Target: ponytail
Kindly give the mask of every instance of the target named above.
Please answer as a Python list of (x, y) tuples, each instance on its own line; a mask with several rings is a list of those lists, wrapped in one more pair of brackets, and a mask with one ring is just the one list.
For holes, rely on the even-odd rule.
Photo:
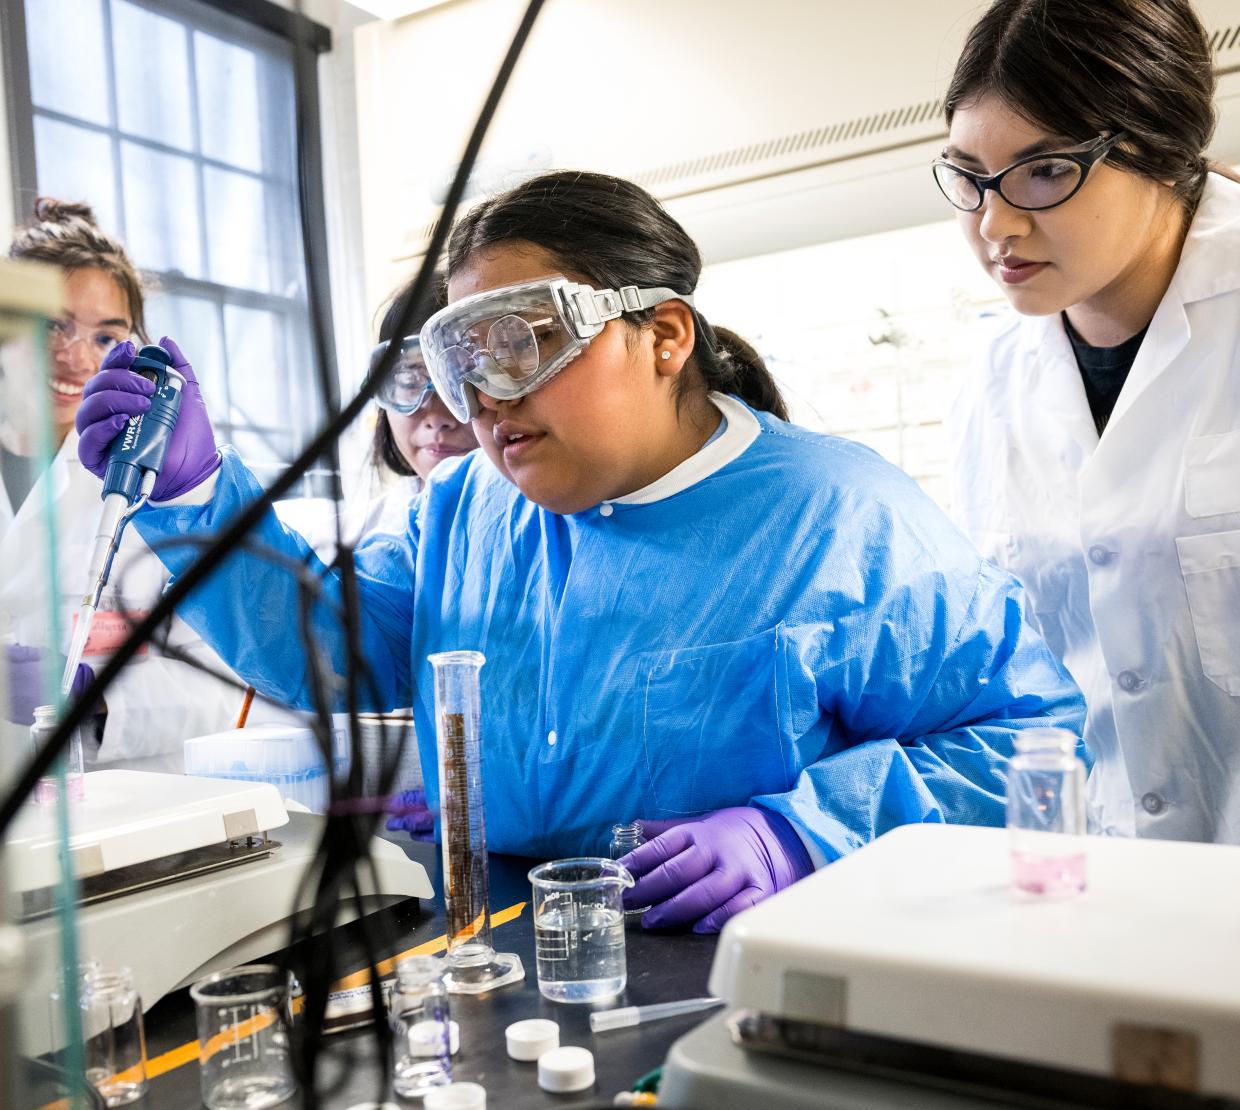
[[(784, 421), (789, 421), (788, 409), (776, 382), (758, 351), (735, 332), (720, 326), (713, 327), (697, 315), (698, 332), (693, 358), (697, 373), (709, 391), (736, 395), (753, 409), (767, 412)], [(681, 390), (692, 389), (686, 381)]]

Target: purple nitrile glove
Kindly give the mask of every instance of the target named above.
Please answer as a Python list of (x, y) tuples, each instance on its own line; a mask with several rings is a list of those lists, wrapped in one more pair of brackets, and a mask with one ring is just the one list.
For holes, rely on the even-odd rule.
[(645, 928), (665, 928), (692, 924), (694, 933), (717, 933), (729, 918), (814, 871), (813, 864), (800, 838), (785, 818), (754, 806), (727, 808), (686, 823), (642, 822), (645, 829), (656, 837), (619, 860), (639, 881), (623, 894), (625, 908), (651, 907), (641, 919)]
[(420, 788), (400, 794), (388, 804), (388, 812), (392, 815), (385, 825), (388, 831), (407, 831), (414, 840), (434, 840), (434, 816), (427, 806), (425, 790)]
[[(108, 450), (129, 419), (148, 411), (154, 383), (128, 369), (138, 352), (131, 341), (115, 347), (105, 359), (99, 372), (87, 383), (75, 421), (80, 437), (77, 455), (86, 469), (102, 479), (106, 471)], [(194, 371), (174, 341), (165, 336), (159, 342), (172, 358), (172, 367), (186, 378), (178, 417), (161, 470), (154, 485), (152, 500), (167, 501), (189, 491), (211, 475), (221, 465), (214, 434)]]
[[(5, 716), (10, 722), (21, 725), (33, 725), (35, 707), (48, 703), (42, 650), (37, 647), (22, 645), (7, 645), (6, 650), (9, 681), (9, 688)], [(70, 692), (70, 700), (80, 697), (94, 678), (93, 668), (83, 663), (77, 667)]]

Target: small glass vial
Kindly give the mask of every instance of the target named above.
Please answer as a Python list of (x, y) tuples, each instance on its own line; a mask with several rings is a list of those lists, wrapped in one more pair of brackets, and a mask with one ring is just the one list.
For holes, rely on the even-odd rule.
[(1078, 894), (1086, 888), (1086, 845), (1085, 766), (1075, 753), (1079, 740), (1069, 731), (1056, 728), (1039, 728), (1020, 731), (1015, 738), (1016, 755), (1010, 760), (1007, 793), (1007, 824), (1010, 842), (1012, 887), (1019, 894), (1040, 897), (1062, 897)]
[(609, 857), (616, 861), (646, 842), (640, 821), (612, 825)]
[(109, 1107), (120, 1107), (136, 1101), (145, 1094), (147, 1083), (143, 1019), (141, 1001), (134, 987), (132, 974), (129, 968), (107, 969), (92, 965), (82, 976), (80, 1001), (84, 1037), (86, 1078), (96, 1089)]
[[(645, 843), (644, 831), (639, 820), (630, 822), (613, 824), (611, 831), (611, 839), (609, 849), (609, 857), (614, 860), (618, 860)], [(640, 917), (645, 912), (645, 908), (624, 910), (626, 918)]]
[[(85, 794), (83, 754), (79, 729), (74, 729), (69, 746), (65, 773), (68, 795), (71, 802), (81, 801)], [(56, 706), (37, 706), (34, 711), (34, 721), (30, 732), (32, 749), (38, 751), (57, 728), (58, 710)], [(42, 805), (55, 805), (59, 795), (59, 782), (57, 776), (49, 775), (39, 780), (35, 790), (35, 801)]]
[(390, 1004), (391, 1024), (396, 1037), (393, 1088), (403, 1098), (419, 1098), (428, 1088), (446, 1085), (452, 1081), (450, 1045), (450, 1015), (448, 993), (443, 977), (444, 963), (430, 956), (413, 956), (400, 960), (396, 967), (396, 981)]

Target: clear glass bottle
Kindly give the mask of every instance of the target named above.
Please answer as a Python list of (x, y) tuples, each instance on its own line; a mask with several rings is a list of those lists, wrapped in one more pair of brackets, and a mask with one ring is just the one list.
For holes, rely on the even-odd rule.
[(80, 1001), (85, 1041), (86, 1078), (100, 1093), (109, 1107), (124, 1106), (142, 1097), (147, 1085), (142, 1005), (129, 968), (108, 969), (96, 966), (88, 969), (82, 976)]
[[(609, 857), (613, 860), (618, 860), (645, 843), (645, 835), (640, 821), (629, 821), (612, 825), (609, 849)], [(624, 910), (626, 918), (638, 918), (645, 912), (644, 908)]]
[(1085, 766), (1076, 753), (1078, 739), (1069, 731), (1056, 728), (1039, 728), (1020, 731), (1015, 738), (1016, 755), (1010, 760), (1007, 793), (1007, 825), (1009, 830), (1012, 887), (1019, 894), (1043, 897), (1064, 897), (1082, 892), (1086, 885), (1086, 845)]
[(395, 1036), (393, 1088), (403, 1098), (418, 1098), (428, 1088), (447, 1084), (452, 1081), (449, 998), (443, 975), (444, 962), (429, 956), (412, 956), (398, 961), (396, 968), (396, 982), (390, 1002), (391, 1023)]
[[(67, 790), (70, 801), (80, 801), (84, 796), (84, 765), (80, 731), (75, 728), (70, 742), (65, 770)], [(59, 713), (56, 706), (47, 705), (35, 707), (34, 720), (30, 733), (32, 750), (38, 750), (56, 729)], [(55, 804), (59, 794), (58, 778), (52, 774), (40, 779), (35, 791), (36, 802), (43, 805)]]
[(612, 826), (609, 856), (612, 860), (617, 860), (635, 849), (646, 841), (640, 821), (633, 821), (626, 823), (617, 823)]

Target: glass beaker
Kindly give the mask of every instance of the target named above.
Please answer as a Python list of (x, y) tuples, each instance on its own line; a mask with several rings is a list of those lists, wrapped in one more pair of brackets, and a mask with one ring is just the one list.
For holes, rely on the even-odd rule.
[(290, 1057), (290, 1005), (291, 973), (274, 965), (247, 965), (207, 975), (189, 990), (196, 1005), (202, 1098), (209, 1110), (260, 1110), (278, 1105), (293, 1094), (296, 1088)]
[(492, 943), (489, 898), (489, 869), (486, 840), (480, 741), (481, 707), (479, 672), (486, 659), (479, 651), (455, 651), (429, 655), (433, 669), (439, 776), (440, 824), (447, 924), (447, 974), (444, 978), (450, 993), (478, 993), (524, 979), (524, 968), (517, 954), (495, 952)]
[(142, 1006), (129, 968), (106, 969), (97, 965), (87, 965), (81, 976), (80, 1004), (85, 1044), (85, 1075), (110, 1107), (124, 1106), (142, 1097), (147, 1085)]
[(635, 884), (631, 874), (614, 860), (586, 857), (547, 862), (529, 871), (533, 894), (537, 978), (540, 992), (550, 1000), (564, 1002), (596, 1002), (611, 999), (623, 991), (626, 983), (625, 937), (622, 892)]
[(1079, 893), (1086, 887), (1086, 848), (1085, 765), (1076, 755), (1077, 738), (1066, 729), (1038, 728), (1019, 731), (1014, 740), (1017, 753), (1009, 763), (1006, 821), (1009, 830), (1012, 887), (1020, 894), (1057, 897)]
[(391, 1023), (395, 1038), (393, 1087), (397, 1094), (407, 1098), (420, 1097), (428, 1088), (452, 1082), (450, 1017), (448, 995), (443, 979), (444, 962), (429, 956), (413, 956), (397, 961), (396, 980), (389, 1007)]

